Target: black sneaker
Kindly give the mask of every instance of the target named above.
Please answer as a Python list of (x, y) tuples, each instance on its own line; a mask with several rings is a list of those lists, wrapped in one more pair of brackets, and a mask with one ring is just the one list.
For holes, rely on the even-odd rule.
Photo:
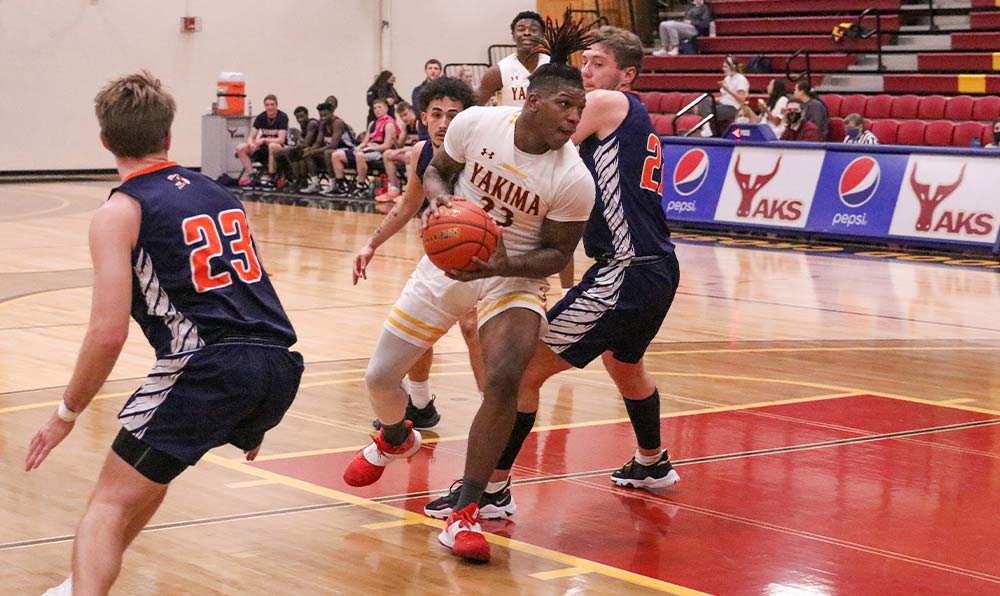
[[(484, 492), (478, 503), (480, 519), (504, 519), (513, 515), (516, 511), (516, 506), (510, 490), (510, 476), (500, 491), (493, 493)], [(461, 491), (461, 480), (456, 480), (452, 485), (447, 494), (429, 502), (424, 509), (425, 515), (432, 518), (446, 520), (451, 514), (459, 499)]]
[(619, 486), (629, 488), (643, 488), (648, 489), (665, 488), (676, 484), (680, 479), (679, 475), (674, 470), (670, 461), (668, 452), (664, 450), (658, 461), (651, 465), (643, 465), (638, 463), (634, 457), (620, 469), (612, 473), (611, 479), (613, 483)]
[[(413, 423), (413, 427), (419, 430), (423, 430), (431, 428), (438, 424), (440, 420), (440, 415), (434, 404), (435, 397), (432, 397), (428, 404), (423, 408), (418, 408), (413, 404), (412, 399), (408, 399), (404, 417)], [(372, 422), (373, 427), (377, 430), (381, 428), (381, 424), (380, 420), (376, 419)]]

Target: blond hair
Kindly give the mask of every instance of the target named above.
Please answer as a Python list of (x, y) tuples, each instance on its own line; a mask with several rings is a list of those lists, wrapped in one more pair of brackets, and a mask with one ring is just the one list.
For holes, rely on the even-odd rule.
[(111, 152), (117, 157), (140, 158), (164, 150), (176, 109), (176, 104), (172, 96), (162, 88), (161, 82), (146, 70), (110, 82), (95, 96), (95, 112), (101, 128), (101, 135)]

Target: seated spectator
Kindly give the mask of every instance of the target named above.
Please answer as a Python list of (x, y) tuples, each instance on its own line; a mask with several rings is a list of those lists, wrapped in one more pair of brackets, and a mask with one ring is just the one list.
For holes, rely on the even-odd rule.
[[(320, 193), (329, 196), (344, 196), (352, 193), (365, 194), (369, 188), (367, 180), (369, 163), (381, 161), (383, 153), (394, 146), (399, 134), (395, 121), (388, 113), (389, 107), (386, 99), (378, 99), (372, 104), (377, 118), (368, 128), (364, 143), (352, 149), (338, 149), (331, 154), (331, 163), (334, 173), (334, 182), (328, 190)], [(354, 189), (348, 184), (344, 173), (345, 167), (354, 168), (356, 172)]]
[(784, 112), (788, 102), (787, 92), (787, 88), (783, 79), (772, 79), (768, 84), (767, 90), (768, 96), (766, 100), (758, 98), (758, 105), (761, 111), (759, 119), (759, 122), (768, 124), (772, 129), (776, 137), (780, 139), (785, 129), (785, 123)]
[[(294, 192), (306, 186), (307, 174), (307, 168), (304, 156), (305, 148), (314, 144), (319, 131), (319, 119), (309, 118), (308, 109), (303, 106), (297, 106), (293, 112), (294, 116), (299, 124), (300, 128), (290, 130), (289, 143), (271, 150), (270, 154), (269, 169), (274, 172), (287, 171), (284, 177), (285, 185), (282, 190), (290, 192)], [(298, 135), (290, 134), (301, 131)]]
[(862, 144), (875, 145), (879, 144), (879, 140), (871, 131), (867, 130), (864, 120), (860, 114), (856, 113), (848, 114), (844, 119), (845, 131), (845, 138), (843, 142), (849, 144)]
[(367, 122), (369, 124), (377, 119), (374, 109), (374, 102), (378, 99), (383, 99), (388, 107), (388, 115), (395, 118), (395, 105), (399, 103), (402, 99), (394, 87), (395, 77), (391, 71), (384, 70), (377, 76), (375, 81), (371, 87), (367, 90), (366, 100), (369, 106), (369, 112)]
[(305, 148), (303, 155), (309, 177), (309, 184), (300, 192), (309, 194), (319, 192), (321, 188), (320, 179), (321, 170), (326, 172), (331, 180), (334, 174), (331, 161), (332, 154), (338, 149), (354, 147), (350, 142), (349, 125), (335, 114), (337, 103), (336, 97), (330, 96), (327, 101), (318, 105), (320, 120), (318, 133), (311, 144)]
[(460, 80), (466, 83), (471, 89), (476, 90), (476, 86), (474, 83), (474, 73), (472, 69), (466, 66), (461, 66), (456, 77)]
[[(720, 89), (720, 95), (717, 101), (716, 114), (717, 129), (721, 134), (734, 120), (738, 112), (746, 103), (750, 86), (746, 77), (741, 73), (742, 69), (740, 65), (732, 56), (728, 56), (725, 60), (722, 68), (725, 78), (719, 81)], [(712, 112), (712, 101), (706, 97), (698, 107), (698, 114), (705, 117)], [(709, 129), (707, 133), (703, 131), (703, 136), (712, 136)]]
[(999, 118), (993, 122), (992, 129), (992, 134), (993, 142), (986, 145), (985, 147), (992, 149), (1000, 148), (1000, 118)]
[(809, 121), (804, 118), (802, 102), (798, 98), (793, 98), (788, 101), (785, 114), (786, 128), (780, 140), (791, 141), (803, 141), (818, 142), (822, 140), (820, 134), (818, 126), (813, 122)]
[(793, 96), (801, 101), (803, 107), (804, 119), (808, 120), (816, 124), (820, 132), (821, 140), (825, 141), (828, 137), (829, 125), (829, 113), (826, 106), (816, 95), (813, 91), (810, 84), (804, 81), (799, 81), (796, 85)]
[[(276, 96), (269, 93), (264, 99), (265, 110), (256, 116), (252, 124), (251, 130), (246, 143), (238, 144), (236, 152), (244, 168), (239, 180), (239, 186), (247, 186), (251, 184), (251, 174), (254, 162), (262, 164), (270, 164), (269, 154), (272, 147), (279, 148), (285, 144), (289, 125), (289, 121), (286, 114), (278, 109), (278, 102)], [(269, 168), (269, 172), (273, 175), (274, 171)], [(269, 177), (262, 182), (271, 181)]]
[(398, 105), (398, 112), (402, 123), (396, 122), (402, 132), (395, 147), (386, 151), (383, 155), (383, 162), (387, 179), (387, 187), (382, 194), (376, 196), (376, 202), (392, 201), (401, 195), (401, 185), (398, 174), (400, 164), (404, 165), (409, 162), (412, 148), (419, 139), (416, 114), (409, 104), (403, 102)]
[(692, 6), (686, 13), (683, 21), (672, 20), (661, 22), (659, 26), (659, 33), (663, 48), (653, 52), (654, 56), (678, 55), (680, 43), (698, 37), (708, 35), (712, 17), (710, 9), (704, 0), (692, 0)]

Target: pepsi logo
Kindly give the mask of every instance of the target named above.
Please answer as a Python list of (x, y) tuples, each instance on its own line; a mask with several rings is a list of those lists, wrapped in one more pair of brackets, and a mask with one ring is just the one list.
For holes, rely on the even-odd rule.
[(673, 175), (673, 185), (676, 192), (682, 196), (689, 196), (698, 191), (708, 177), (709, 159), (706, 153), (701, 149), (691, 149), (680, 158), (675, 167)]
[(863, 156), (855, 159), (847, 166), (841, 176), (838, 187), (840, 200), (849, 207), (857, 208), (865, 204), (873, 198), (879, 186), (881, 171), (878, 162), (869, 156)]

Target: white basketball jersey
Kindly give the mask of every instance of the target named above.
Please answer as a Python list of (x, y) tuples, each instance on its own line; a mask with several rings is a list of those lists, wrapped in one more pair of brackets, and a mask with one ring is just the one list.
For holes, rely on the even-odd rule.
[(443, 148), (451, 158), (465, 165), (456, 183), (454, 194), (478, 205), (490, 214), (501, 229), (504, 243), (508, 254), (521, 254), (541, 247), (541, 224), (544, 219), (565, 222), (588, 220), (594, 203), (595, 189), (593, 178), (571, 141), (558, 149), (536, 155), (522, 152), (514, 146), (515, 123), (522, 110), (510, 107), (472, 107), (458, 114), (449, 126)]
[[(526, 94), (529, 83), (528, 78), (531, 74), (518, 59), (516, 53), (501, 60), (498, 64), (501, 76), (502, 86), (499, 105), (504, 106), (521, 107), (526, 99)], [(545, 54), (538, 54), (538, 66), (548, 63), (551, 59)]]

